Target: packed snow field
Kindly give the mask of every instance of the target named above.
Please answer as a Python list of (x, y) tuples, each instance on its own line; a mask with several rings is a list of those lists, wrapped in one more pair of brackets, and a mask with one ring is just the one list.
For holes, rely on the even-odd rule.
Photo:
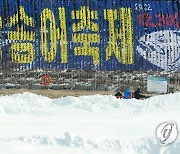
[[(180, 92), (172, 94), (151, 97), (151, 98), (144, 100), (137, 100), (133, 99), (129, 100), (116, 99), (114, 96), (106, 95), (99, 95), (75, 97), (71, 96), (54, 99), (26, 92), (22, 94), (16, 94), (8, 96), (0, 96), (0, 153), (3, 154), (55, 154), (59, 153), (66, 154), (179, 154), (180, 150), (180, 142), (179, 135), (175, 142), (166, 146), (161, 146), (158, 142), (155, 134), (157, 126), (162, 122), (173, 121), (179, 126), (180, 124)], [(179, 127), (178, 130), (180, 132)]]

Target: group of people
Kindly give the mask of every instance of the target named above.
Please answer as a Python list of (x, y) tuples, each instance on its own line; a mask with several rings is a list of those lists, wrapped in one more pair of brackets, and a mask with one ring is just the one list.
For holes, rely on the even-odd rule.
[(129, 88), (125, 90), (124, 95), (123, 95), (121, 91), (118, 91), (115, 95), (116, 98), (131, 99), (131, 98), (140, 99), (145, 99), (149, 97), (142, 94), (141, 93), (141, 89), (139, 88), (138, 87), (136, 91), (132, 90), (129, 89)]

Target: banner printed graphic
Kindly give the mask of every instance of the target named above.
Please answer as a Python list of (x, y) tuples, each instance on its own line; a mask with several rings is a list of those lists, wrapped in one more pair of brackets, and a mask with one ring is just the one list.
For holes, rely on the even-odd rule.
[(180, 33), (176, 32), (178, 31), (169, 30), (165, 30), (163, 31), (153, 32), (149, 34), (142, 36), (138, 41), (139, 45), (137, 47), (137, 51), (146, 59), (153, 64), (165, 70), (178, 70), (180, 67)]
[(134, 1), (116, 0), (99, 1), (95, 0), (86, 1), (82, 0), (75, 1), (71, 0), (55, 0), (51, 1), (41, 0), (0, 0), (0, 60), (3, 68), (8, 67), (12, 68), (29, 69), (45, 68), (50, 69), (59, 69), (110, 70), (125, 70), (129, 71), (136, 70), (159, 70), (180, 71), (180, 54), (179, 7), (179, 1), (157, 1), (153, 0), (142, 1), (138, 0)]

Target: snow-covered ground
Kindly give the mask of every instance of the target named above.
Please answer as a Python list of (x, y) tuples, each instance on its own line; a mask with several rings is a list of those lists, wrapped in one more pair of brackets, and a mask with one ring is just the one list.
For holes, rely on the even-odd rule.
[[(57, 99), (52, 99), (30, 93), (25, 93), (21, 94), (16, 94), (8, 96), (0, 96), (0, 153), (3, 154), (71, 154), (180, 154), (180, 140), (179, 135), (175, 142), (166, 146), (161, 146), (158, 142), (155, 134), (157, 126), (161, 123), (167, 121), (174, 121), (180, 127), (180, 93), (177, 93), (153, 97), (146, 100), (125, 100), (117, 99), (113, 96), (105, 96), (99, 95), (75, 97), (70, 96)], [(179, 127), (178, 130), (180, 132)]]

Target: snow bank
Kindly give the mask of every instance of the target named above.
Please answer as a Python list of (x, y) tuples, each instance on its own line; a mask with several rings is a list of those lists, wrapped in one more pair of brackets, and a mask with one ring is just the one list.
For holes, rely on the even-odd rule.
[(139, 100), (133, 99), (129, 100), (121, 99), (117, 99), (113, 96), (105, 95), (83, 96), (77, 97), (70, 96), (57, 99), (51, 99), (47, 97), (41, 96), (31, 93), (26, 92), (22, 94), (16, 94), (9, 96), (1, 96), (0, 99), (0, 112), (5, 112), (10, 114), (21, 113), (33, 114), (37, 113), (42, 113), (46, 111), (50, 108), (64, 107), (69, 108), (75, 108), (88, 111), (105, 110), (110, 110), (114, 109), (125, 110), (129, 113), (142, 112), (146, 112), (144, 111), (166, 108), (172, 108), (176, 107), (178, 110), (180, 107), (180, 102), (179, 104), (180, 97), (180, 93), (169, 94), (167, 95), (155, 96), (145, 100)]
[[(86, 154), (88, 150), (92, 152), (90, 153), (101, 154), (105, 152), (113, 153), (130, 154), (179, 154), (180, 148), (180, 141), (176, 141), (176, 142), (168, 146), (161, 147), (157, 141), (156, 139), (146, 137), (139, 140), (133, 140), (130, 142), (124, 141), (121, 139), (113, 139), (107, 138), (91, 137), (87, 138), (79, 135), (75, 136), (72, 136), (69, 132), (65, 132), (63, 138), (54, 138), (42, 136), (38, 136), (26, 137), (23, 136), (14, 138), (14, 139), (10, 138), (8, 139), (0, 140), (0, 146), (4, 142), (8, 144), (9, 143), (15, 143), (19, 145), (24, 145), (22, 144), (31, 145), (38, 145), (38, 148), (43, 147), (44, 149), (48, 148), (47, 147), (52, 149), (54, 148), (58, 149), (60, 148), (77, 149), (85, 151)], [(15, 151), (21, 152), (21, 150), (19, 150), (14, 147)], [(42, 154), (48, 154), (48, 152), (44, 151)], [(59, 151), (57, 152), (62, 152), (62, 149)], [(5, 151), (7, 151), (8, 147)], [(22, 149), (23, 147), (19, 148)], [(28, 149), (31, 150), (32, 152), (32, 149)], [(64, 154), (64, 149), (63, 152)]]
[(175, 121), (179, 127), (180, 123), (180, 119), (177, 118), (180, 116), (180, 93), (157, 96), (144, 100), (130, 99), (132, 100), (117, 99), (113, 96), (104, 95), (84, 96), (76, 97), (70, 96), (57, 99), (52, 99), (31, 93), (26, 92), (22, 94), (16, 94), (8, 96), (0, 96), (0, 150), (2, 154), (10, 154), (14, 153), (23, 154), (50, 154), (48, 153), (54, 154), (58, 153), (69, 154), (75, 153), (82, 154), (118, 154), (116, 153), (129, 154), (179, 154), (180, 148), (180, 140), (179, 136), (174, 143), (167, 146), (161, 146), (157, 141), (155, 134), (156, 129), (159, 124), (165, 121)]
[(26, 93), (20, 94), (14, 94), (10, 96), (1, 96), (0, 99), (0, 112), (4, 112), (10, 114), (19, 114), (23, 113), (32, 114), (36, 114), (44, 112), (50, 105), (51, 107), (52, 100), (47, 97), (40, 96), (32, 93), (24, 92)]

